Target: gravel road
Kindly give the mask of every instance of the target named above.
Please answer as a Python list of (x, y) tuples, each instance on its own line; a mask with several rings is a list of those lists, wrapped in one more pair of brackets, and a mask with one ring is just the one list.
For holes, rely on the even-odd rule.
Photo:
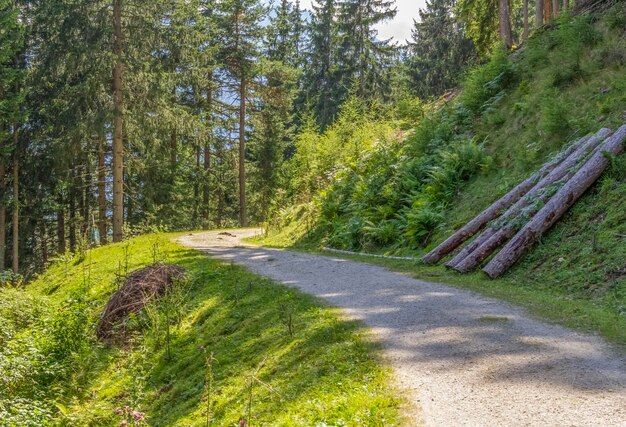
[(423, 281), (373, 265), (337, 258), (263, 248), (242, 243), (240, 239), (258, 234), (260, 230), (230, 230), (231, 236), (212, 232), (189, 235), (180, 239), (181, 243), (243, 266), (257, 273), (322, 298), (343, 309), (349, 317), (363, 321), (383, 345), (386, 357), (395, 371), (399, 384), (421, 410), (424, 425), (436, 427), (473, 426), (573, 426), (626, 427), (626, 361), (620, 353), (597, 337), (580, 333), (533, 319), (519, 309), (497, 300), (489, 299), (458, 288)]

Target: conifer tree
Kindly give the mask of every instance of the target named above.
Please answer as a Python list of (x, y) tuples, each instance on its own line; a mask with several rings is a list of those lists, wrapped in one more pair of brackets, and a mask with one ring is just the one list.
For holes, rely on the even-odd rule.
[(19, 147), (21, 138), (20, 134), (25, 117), (24, 110), (24, 73), (25, 29), (20, 16), (23, 12), (15, 1), (9, 0), (0, 0), (0, 191), (0, 247), (0, 271), (4, 270), (4, 265), (6, 254), (6, 216), (8, 200), (7, 195), (8, 181), (12, 182), (11, 223), (12, 254), (11, 255), (13, 273), (19, 273), (19, 214), (20, 202), (19, 179), (20, 154)]
[(313, 15), (309, 30), (310, 38), (308, 65), (305, 75), (305, 85), (304, 89), (306, 101), (312, 108), (322, 129), (331, 124), (338, 111), (341, 100), (338, 88), (337, 73), (337, 52), (339, 41), (338, 27), (336, 20), (336, 0), (317, 0), (313, 5)]
[(475, 63), (478, 58), (472, 41), (465, 36), (463, 23), (459, 22), (453, 12), (455, 0), (428, 0), (426, 6), (419, 13), (419, 20), (414, 21), (414, 27), (412, 31), (412, 39), (409, 46), (409, 74), (411, 78), (411, 85), (416, 94), (422, 98), (441, 95), (448, 89), (454, 87), (463, 69)]
[(255, 64), (258, 53), (258, 47), (261, 40), (262, 32), (260, 24), (266, 13), (266, 9), (255, 0), (227, 0), (220, 3), (221, 13), (222, 35), (221, 46), (224, 65), (230, 77), (235, 83), (235, 95), (238, 100), (238, 115), (239, 119), (238, 134), (239, 149), (238, 162), (239, 188), (239, 226), (247, 226), (246, 179), (246, 125), (247, 103), (251, 88), (251, 83), (256, 74)]
[(394, 18), (397, 12), (393, 0), (343, 0), (339, 3), (338, 16), (338, 21), (341, 34), (341, 41), (339, 45), (340, 65), (339, 87), (348, 88), (355, 82), (356, 86), (356, 95), (365, 100), (382, 98), (386, 88), (381, 83), (385, 81), (384, 74), (393, 56), (395, 46), (391, 44), (389, 40), (380, 40), (375, 26)]

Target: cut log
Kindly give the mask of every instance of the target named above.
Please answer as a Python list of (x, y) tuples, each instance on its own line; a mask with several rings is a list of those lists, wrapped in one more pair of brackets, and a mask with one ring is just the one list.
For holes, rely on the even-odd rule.
[(448, 268), (454, 269), (456, 266), (477, 249), (495, 234), (496, 230), (492, 227), (488, 227), (478, 236), (464, 248), (454, 257), (444, 265)]
[[(463, 259), (452, 267), (459, 272), (466, 273), (473, 270), (493, 253), (497, 249), (513, 236), (520, 229), (523, 218), (528, 218), (535, 214), (540, 209), (531, 205), (521, 213), (519, 217), (512, 218), (511, 222), (496, 230), (491, 228), (486, 231), (492, 231), (482, 242), (482, 243)], [(546, 202), (552, 196), (548, 191), (539, 197), (538, 201)], [(571, 172), (560, 181), (559, 187), (565, 184), (575, 173)], [(520, 223), (517, 223), (518, 218)]]
[(617, 155), (623, 151), (626, 138), (626, 125), (623, 125), (610, 137), (603, 143), (600, 152), (595, 153), (582, 167), (549, 201), (506, 245), (482, 270), (491, 278), (499, 277), (518, 261), (528, 248), (534, 244), (581, 196), (603, 173), (610, 161), (606, 154)]
[(563, 184), (572, 177), (580, 165), (601, 146), (601, 142), (612, 133), (608, 128), (602, 128), (595, 135), (584, 138), (585, 142), (539, 182), (524, 196), (504, 213), (492, 226), (487, 228), (467, 249), (460, 252), (447, 266), (461, 272), (468, 272), (474, 269), (494, 251), (514, 235), (521, 225), (515, 225), (517, 217), (533, 215), (538, 208), (528, 211), (528, 207), (539, 201), (546, 202), (552, 195), (546, 190), (559, 182)]
[(438, 262), (446, 255), (454, 250), (477, 232), (487, 223), (497, 217), (505, 210), (514, 204), (530, 190), (543, 178), (583, 144), (589, 136), (580, 139), (574, 142), (548, 162), (537, 172), (533, 174), (527, 179), (518, 185), (490, 206), (447, 239), (423, 257), (423, 262), (430, 264)]

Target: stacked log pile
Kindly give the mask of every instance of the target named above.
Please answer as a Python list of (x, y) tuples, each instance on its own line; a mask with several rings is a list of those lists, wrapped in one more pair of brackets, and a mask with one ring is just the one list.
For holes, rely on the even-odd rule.
[(601, 129), (595, 134), (586, 136), (572, 143), (539, 170), (469, 222), (438, 246), (424, 256), (423, 261), (430, 264), (436, 263), (452, 252), (484, 228), (482, 232), (444, 265), (463, 273), (472, 271), (506, 243), (503, 249), (492, 258), (483, 270), (490, 278), (495, 278), (506, 272), (580, 197), (602, 174), (610, 162), (609, 156), (619, 154), (623, 151), (626, 138), (626, 124), (614, 132), (605, 128)]

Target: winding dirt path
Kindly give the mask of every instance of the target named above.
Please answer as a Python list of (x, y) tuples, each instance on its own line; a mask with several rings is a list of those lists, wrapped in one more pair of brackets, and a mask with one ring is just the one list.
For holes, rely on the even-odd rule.
[(409, 396), (422, 410), (425, 425), (438, 427), (469, 426), (597, 426), (601, 427), (626, 426), (626, 362), (622, 356), (599, 338), (574, 332), (565, 328), (540, 322), (529, 317), (521, 310), (499, 301), (482, 297), (461, 289), (423, 281), (376, 266), (337, 258), (270, 249), (244, 244), (240, 239), (257, 234), (260, 230), (232, 230), (230, 236), (212, 232), (190, 235), (179, 239), (183, 244), (244, 266), (255, 272), (324, 299), (341, 308), (352, 318), (360, 319), (372, 329), (376, 338), (380, 341), (402, 387), (408, 390)]

